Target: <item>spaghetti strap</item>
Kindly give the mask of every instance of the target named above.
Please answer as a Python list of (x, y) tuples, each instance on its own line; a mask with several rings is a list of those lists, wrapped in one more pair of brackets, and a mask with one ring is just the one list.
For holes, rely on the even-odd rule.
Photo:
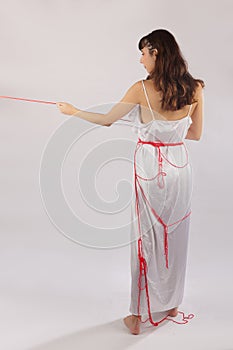
[(188, 115), (186, 116), (189, 116), (191, 111), (192, 105), (192, 103), (189, 108)]
[(149, 100), (146, 90), (146, 88), (145, 88), (143, 80), (142, 79), (142, 83), (143, 87), (147, 102), (151, 112), (153, 120), (154, 118), (155, 120), (154, 116), (151, 106)]

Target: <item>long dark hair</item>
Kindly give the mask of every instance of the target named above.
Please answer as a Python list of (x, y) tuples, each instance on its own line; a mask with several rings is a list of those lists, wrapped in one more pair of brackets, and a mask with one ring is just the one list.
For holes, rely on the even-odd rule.
[(146, 80), (153, 80), (155, 89), (162, 92), (161, 106), (165, 110), (180, 110), (183, 106), (197, 102), (194, 99), (194, 94), (199, 84), (204, 88), (205, 84), (203, 80), (199, 79), (194, 79), (188, 71), (188, 65), (182, 54), (180, 49), (173, 35), (168, 31), (164, 29), (158, 29), (141, 38), (138, 44), (139, 51), (146, 46), (149, 50), (149, 54), (152, 55), (154, 48), (158, 50), (154, 70), (147, 76)]

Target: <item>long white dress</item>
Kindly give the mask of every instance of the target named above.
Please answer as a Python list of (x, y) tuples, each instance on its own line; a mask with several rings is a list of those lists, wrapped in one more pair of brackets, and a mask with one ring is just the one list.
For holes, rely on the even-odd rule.
[[(192, 121), (190, 115), (191, 105), (187, 116), (179, 120), (173, 121), (155, 119), (143, 81), (142, 82), (143, 87), (153, 120), (145, 124), (140, 121), (140, 105), (136, 105), (132, 112), (126, 117), (134, 123), (133, 129), (138, 134), (138, 142), (136, 146), (134, 157), (134, 196), (131, 209), (132, 220), (131, 229), (131, 301), (129, 310), (132, 314), (146, 316), (153, 325), (157, 326), (160, 322), (155, 322), (152, 316), (171, 309), (180, 305), (183, 300), (185, 280), (191, 208), (192, 182), (192, 170), (184, 140)], [(192, 313), (188, 318), (193, 318)]]

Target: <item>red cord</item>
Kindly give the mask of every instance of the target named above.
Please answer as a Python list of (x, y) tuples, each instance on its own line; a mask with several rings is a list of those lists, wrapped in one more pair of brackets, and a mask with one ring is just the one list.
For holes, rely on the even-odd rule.
[[(191, 211), (182, 218), (176, 222), (169, 225), (167, 225), (151, 206), (146, 196), (140, 183), (138, 178), (146, 181), (154, 179), (158, 176), (158, 186), (163, 189), (164, 185), (164, 181), (163, 176), (166, 176), (166, 174), (162, 169), (162, 157), (160, 149), (161, 146), (167, 146), (184, 145), (184, 142), (172, 143), (164, 143), (160, 142), (144, 141), (139, 138), (138, 143), (135, 150), (134, 157), (134, 180), (136, 199), (136, 211), (138, 219), (138, 228), (140, 236), (138, 240), (138, 249), (139, 269), (138, 288), (139, 288), (138, 299), (137, 312), (140, 316), (140, 301), (141, 291), (146, 288), (146, 293), (149, 319), (148, 317), (145, 321), (140, 320), (143, 324), (149, 320), (153, 326), (158, 326), (162, 322), (167, 319), (172, 321), (178, 324), (186, 324), (188, 320), (194, 317), (194, 314), (190, 314), (186, 317), (182, 311), (177, 311), (183, 315), (182, 322), (178, 322), (172, 319), (169, 319), (168, 316), (156, 322), (153, 321), (150, 308), (150, 301), (148, 288), (147, 273), (147, 263), (143, 255), (142, 242), (142, 238), (140, 222), (139, 213), (139, 203), (138, 190), (140, 189), (143, 197), (149, 206), (152, 212), (159, 222), (163, 225), (164, 229), (164, 252), (166, 264), (166, 268), (168, 268), (168, 231), (167, 233), (168, 226), (172, 226), (176, 223), (181, 221), (188, 217), (191, 213)], [(138, 144), (149, 144), (153, 146), (158, 147), (158, 154), (159, 172), (155, 177), (151, 178), (144, 178), (138, 175), (136, 169), (136, 153), (138, 149)], [(188, 160), (184, 166), (180, 167), (170, 162), (163, 156), (170, 164), (176, 167), (182, 168), (188, 164)], [(145, 281), (145, 285), (142, 289), (142, 276), (144, 276)], [(159, 180), (159, 176), (162, 175), (163, 182), (161, 186)], [(188, 159), (188, 154), (186, 149), (186, 154)]]
[(43, 103), (50, 104), (56, 104), (56, 102), (44, 101), (40, 100), (36, 100), (21, 98), (14, 97), (8, 96), (0, 96), (0, 98), (6, 98), (20, 100), (28, 101), (33, 102)]

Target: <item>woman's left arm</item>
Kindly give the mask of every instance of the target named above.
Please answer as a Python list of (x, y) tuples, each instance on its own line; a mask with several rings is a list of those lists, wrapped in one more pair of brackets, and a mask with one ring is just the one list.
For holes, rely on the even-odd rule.
[(70, 104), (63, 102), (57, 102), (56, 104), (62, 113), (70, 115), (79, 117), (88, 121), (94, 123), (104, 126), (109, 126), (119, 119), (120, 119), (125, 115), (131, 111), (131, 109), (135, 107), (135, 105), (140, 103), (139, 99), (141, 86), (141, 82), (138, 81), (132, 85), (127, 91), (121, 100), (115, 105), (113, 107), (109, 112), (105, 114), (92, 112), (88, 112), (78, 109)]

